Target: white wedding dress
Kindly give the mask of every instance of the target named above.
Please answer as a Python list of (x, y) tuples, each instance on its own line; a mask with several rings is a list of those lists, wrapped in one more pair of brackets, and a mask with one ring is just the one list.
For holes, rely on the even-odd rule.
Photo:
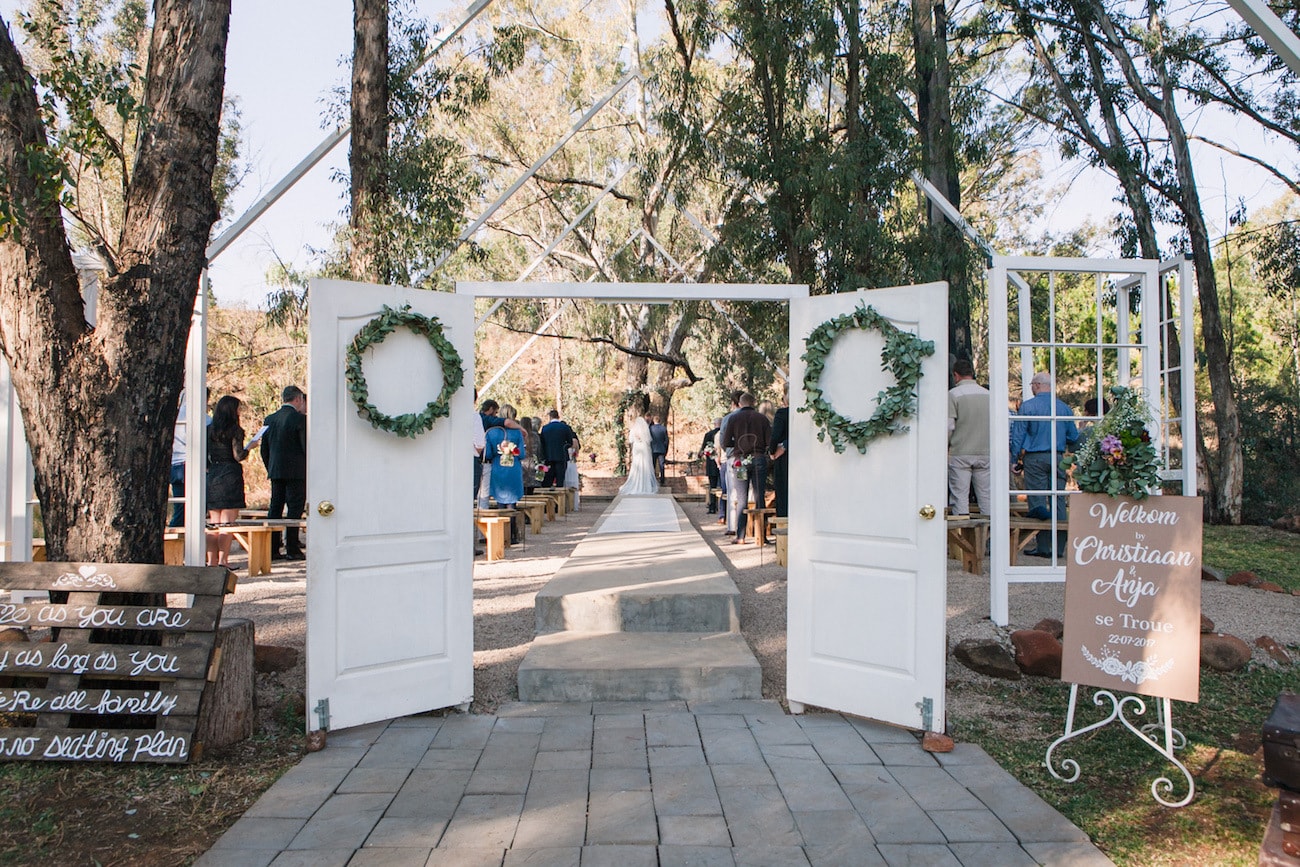
[(631, 463), (625, 484), (619, 488), (619, 495), (653, 495), (658, 493), (659, 487), (654, 468), (653, 456), (651, 450), (649, 426), (643, 417), (639, 417), (633, 422), (629, 436), (631, 447)]

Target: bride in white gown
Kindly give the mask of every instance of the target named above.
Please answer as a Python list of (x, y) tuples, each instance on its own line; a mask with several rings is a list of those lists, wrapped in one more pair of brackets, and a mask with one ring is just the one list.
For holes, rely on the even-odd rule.
[(648, 425), (640, 410), (633, 409), (634, 417), (629, 430), (629, 441), (631, 445), (631, 461), (626, 481), (619, 489), (619, 495), (657, 495), (659, 487), (655, 472)]

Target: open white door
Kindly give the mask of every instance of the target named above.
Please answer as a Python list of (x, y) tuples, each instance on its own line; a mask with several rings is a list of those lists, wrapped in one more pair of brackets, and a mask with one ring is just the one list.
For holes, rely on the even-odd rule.
[[(788, 586), (788, 697), (793, 707), (808, 704), (918, 729), (943, 730), (945, 709), (946, 503), (947, 285), (939, 283), (791, 300), (791, 362), (790, 491)], [(819, 443), (810, 414), (795, 411), (803, 405), (804, 339), (824, 321), (852, 311), (865, 302), (900, 328), (936, 343), (936, 353), (924, 362), (917, 410), (907, 432), (872, 442), (864, 455), (852, 447), (837, 455), (829, 441)], [(875, 413), (876, 395), (896, 381), (882, 366), (883, 339), (877, 331), (841, 331), (827, 360), (820, 385), (834, 409), (848, 418), (868, 419)]]
[[(459, 295), (334, 281), (313, 281), (310, 288), (307, 588), (307, 729), (342, 728), (471, 701), (473, 685), (471, 488), (473, 387), (473, 298)], [(453, 397), (451, 417), (437, 420), (431, 430), (412, 439), (376, 429), (359, 416), (346, 388), (344, 356), (353, 337), (386, 306), (437, 318), (464, 362), (464, 384)], [(363, 355), (370, 403), (389, 416), (420, 411), (442, 391), (441, 361), (425, 338), (400, 327)]]

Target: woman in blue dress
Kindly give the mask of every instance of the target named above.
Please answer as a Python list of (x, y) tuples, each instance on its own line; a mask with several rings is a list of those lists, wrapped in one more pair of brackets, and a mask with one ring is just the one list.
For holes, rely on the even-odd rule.
[[(526, 445), (523, 430), (497, 426), (489, 429), (485, 434), (484, 458), (490, 465), (489, 492), (500, 508), (512, 508), (524, 495), (524, 481), (523, 470)], [(504, 405), (500, 409), (501, 416), (507, 420), (517, 418), (514, 406)]]

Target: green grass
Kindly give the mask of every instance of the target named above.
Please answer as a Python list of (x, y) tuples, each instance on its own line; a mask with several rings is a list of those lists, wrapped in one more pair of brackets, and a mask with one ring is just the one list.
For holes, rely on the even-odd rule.
[(1276, 583), (1288, 590), (1300, 590), (1300, 535), (1261, 526), (1207, 526), (1203, 533), (1203, 563), (1224, 571), (1226, 576), (1238, 571), (1247, 570), (1253, 572), (1262, 580)]
[[(967, 718), (950, 718), (949, 731), (958, 739), (978, 743), (1005, 768), (1084, 830), (1107, 855), (1121, 865), (1178, 864), (1255, 865), (1265, 824), (1277, 793), (1261, 784), (1260, 728), (1280, 691), (1300, 691), (1300, 668), (1270, 669), (1261, 667), (1230, 674), (1202, 672), (1200, 701), (1196, 704), (1174, 702), (1174, 725), (1188, 737), (1188, 747), (1176, 753), (1192, 773), (1197, 789), (1191, 804), (1175, 810), (1161, 806), (1151, 796), (1151, 784), (1166, 775), (1175, 785), (1166, 798), (1177, 801), (1188, 791), (1181, 773), (1117, 722), (1059, 747), (1053, 757), (1060, 771), (1062, 759), (1075, 759), (1083, 771), (1075, 783), (1063, 783), (1050, 775), (1043, 762), (1047, 747), (1063, 733), (1070, 686), (1042, 678), (1000, 683), (991, 688), (956, 685), (955, 689), (980, 689), (1003, 710)], [(1091, 688), (1081, 687), (1075, 726), (1080, 729), (1110, 713), (1110, 701), (1094, 706)], [(1147, 700), (1147, 715), (1136, 722), (1155, 721), (1154, 700)]]

